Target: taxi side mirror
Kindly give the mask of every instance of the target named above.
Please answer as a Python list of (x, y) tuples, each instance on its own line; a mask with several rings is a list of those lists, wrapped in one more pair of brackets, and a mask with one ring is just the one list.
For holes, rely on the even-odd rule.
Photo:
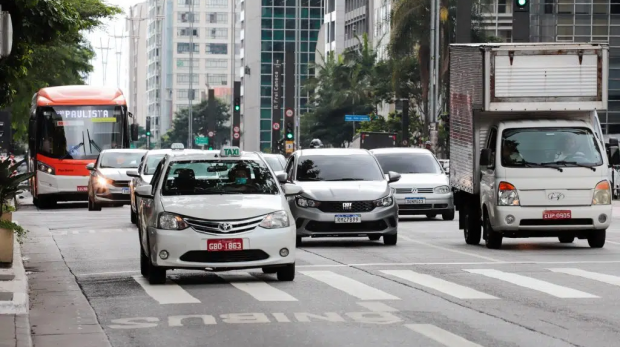
[(303, 191), (302, 187), (299, 186), (294, 184), (284, 184), (283, 187), (284, 194), (287, 196), (295, 196), (301, 194)]
[(152, 186), (150, 185), (143, 185), (145, 186), (141, 186), (135, 189), (135, 192), (136, 196), (144, 198), (151, 198), (153, 197), (152, 192)]
[(283, 183), (282, 184), (287, 182), (288, 177), (287, 173), (283, 172), (278, 172), (277, 174), (276, 172), (276, 177), (279, 183)]

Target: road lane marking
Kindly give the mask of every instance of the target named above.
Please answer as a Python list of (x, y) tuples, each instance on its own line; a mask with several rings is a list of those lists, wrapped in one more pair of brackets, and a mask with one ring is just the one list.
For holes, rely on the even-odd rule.
[(168, 280), (166, 284), (162, 285), (151, 285), (142, 275), (135, 275), (137, 276), (132, 276), (137, 283), (144, 289), (146, 293), (154, 299), (160, 304), (188, 304), (201, 303), (199, 300), (192, 296), (180, 286), (177, 284)]
[(340, 275), (330, 271), (302, 271), (301, 273), (312, 278), (355, 297), (361, 300), (399, 300), (401, 299), (385, 292), (344, 276)]
[(447, 347), (482, 347), (480, 344), (476, 344), (461, 337), (457, 335), (451, 333), (434, 325), (428, 324), (407, 324), (404, 326), (439, 343)]
[(139, 271), (115, 271), (111, 272), (103, 272), (93, 273), (77, 274), (78, 277), (87, 276), (92, 276), (107, 275), (126, 274), (137, 274), (141, 272)]
[[(237, 272), (230, 275), (226, 274), (218, 274), (218, 277), (223, 279), (236, 288), (250, 295), (259, 301), (268, 302), (283, 302), (298, 301), (296, 298), (285, 292), (276, 288), (265, 282), (256, 279), (248, 273)], [(239, 275), (243, 275), (253, 278), (249, 281), (246, 280), (238, 281)]]
[(468, 256), (486, 260), (491, 261), (495, 263), (503, 263), (503, 261), (489, 257), (483, 256), (476, 254), (468, 252), (461, 251), (439, 246), (424, 242), (412, 239), (408, 237), (403, 235), (399, 235), (398, 238), (429, 247), (446, 251), (454, 253)]
[(358, 302), (357, 304), (367, 309), (372, 312), (398, 312), (399, 310), (388, 305), (382, 302), (372, 302), (368, 301), (370, 302)]
[(464, 286), (438, 278), (425, 274), (417, 273), (410, 270), (381, 270), (382, 273), (397, 277), (405, 280), (443, 293), (460, 299), (500, 299), (490, 295), (473, 289), (468, 287)]
[(591, 294), (566, 287), (553, 284), (548, 282), (517, 274), (504, 272), (492, 269), (464, 269), (464, 271), (485, 276), (488, 277), (497, 279), (523, 287), (538, 291), (560, 298), (599, 298), (599, 297)]
[(620, 286), (620, 277), (611, 275), (592, 272), (574, 268), (550, 268), (549, 270), (556, 273), (561, 273), (576, 276), (601, 282), (617, 286)]

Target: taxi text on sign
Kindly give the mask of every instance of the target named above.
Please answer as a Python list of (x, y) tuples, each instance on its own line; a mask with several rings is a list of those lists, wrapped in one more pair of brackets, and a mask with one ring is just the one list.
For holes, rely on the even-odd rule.
[(222, 148), (222, 156), (229, 157), (236, 157), (240, 156), (240, 149), (237, 147), (226, 147)]

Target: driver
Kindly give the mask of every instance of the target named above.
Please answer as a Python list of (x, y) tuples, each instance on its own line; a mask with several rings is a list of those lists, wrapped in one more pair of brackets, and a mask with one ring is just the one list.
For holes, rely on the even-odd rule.
[(251, 188), (249, 186), (251, 178), (250, 172), (250, 168), (246, 165), (242, 163), (239, 163), (229, 171), (228, 177), (231, 183), (228, 187), (238, 191), (246, 191)]
[(567, 134), (561, 141), (559, 145), (560, 151), (556, 156), (555, 161), (563, 161), (567, 159), (575, 156), (584, 155), (583, 153), (579, 152), (579, 145), (577, 141), (576, 136), (572, 134)]

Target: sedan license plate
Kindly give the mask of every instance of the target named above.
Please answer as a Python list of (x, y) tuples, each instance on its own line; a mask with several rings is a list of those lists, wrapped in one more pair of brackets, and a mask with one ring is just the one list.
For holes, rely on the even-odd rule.
[(122, 188), (122, 194), (128, 194), (130, 193), (130, 189), (128, 188)]
[(543, 212), (543, 219), (546, 220), (570, 219), (572, 218), (572, 214), (570, 210), (547, 210)]
[(425, 204), (425, 198), (408, 197), (410, 198), (405, 198), (406, 205), (407, 204)]
[(80, 192), (86, 192), (88, 191), (88, 187), (86, 186), (77, 186), (77, 191)]
[(351, 223), (360, 223), (362, 222), (360, 214), (348, 214), (344, 215), (336, 215), (335, 218), (335, 223), (340, 223), (338, 224), (346, 223), (344, 224)]
[(207, 240), (207, 251), (234, 251), (243, 250), (243, 239), (213, 239), (211, 240)]

